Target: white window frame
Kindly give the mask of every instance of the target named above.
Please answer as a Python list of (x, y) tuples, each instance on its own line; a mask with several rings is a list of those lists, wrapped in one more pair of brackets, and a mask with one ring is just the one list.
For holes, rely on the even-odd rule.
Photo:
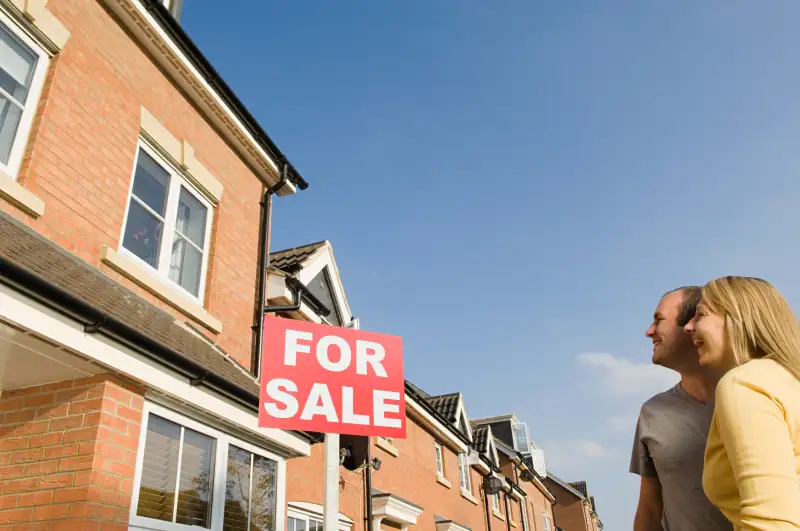
[(460, 486), (462, 493), (472, 495), (472, 488), (470, 471), (470, 467), (468, 463), (468, 453), (460, 453), (458, 456), (458, 461), (460, 481)]
[[(177, 290), (190, 300), (202, 306), (205, 297), (207, 274), (210, 251), (211, 235), (215, 211), (212, 204), (184, 177), (183, 172), (160, 153), (144, 139), (139, 138), (129, 185), (119, 243), (119, 252), (134, 261), (152, 275), (170, 288)], [(146, 153), (169, 174), (169, 186), (167, 190), (167, 201), (163, 223), (162, 238), (157, 267), (153, 267), (123, 245), (127, 225), (132, 194), (139, 156), (142, 151)], [(198, 294), (194, 295), (169, 278), (170, 259), (175, 230), (175, 225), (181, 188), (184, 188), (207, 209), (202, 262)]]
[(143, 409), (143, 421), (141, 425), (134, 483), (131, 499), (129, 531), (197, 531), (205, 528), (151, 519), (137, 515), (138, 502), (141, 483), (141, 474), (144, 458), (147, 429), (151, 413), (216, 440), (216, 453), (214, 461), (214, 475), (212, 491), (211, 516), (211, 530), (223, 529), (228, 451), (230, 444), (276, 462), (277, 466), (276, 482), (277, 486), (275, 515), (276, 523), (276, 531), (284, 531), (284, 524), (286, 517), (285, 505), (286, 485), (286, 459), (233, 436), (210, 427), (173, 410), (146, 400)]
[[(310, 522), (314, 521), (320, 524), (323, 524), (322, 520), (316, 517), (304, 514), (292, 509), (289, 509), (287, 515), (287, 525), (288, 523), (288, 519), (300, 520), (305, 522), (305, 530), (308, 531), (310, 530)], [(288, 531), (288, 524), (287, 526), (287, 531)]]
[(493, 512), (503, 515), (502, 514), (500, 510), (500, 501), (499, 494), (496, 493), (492, 495), (492, 506)]
[(542, 514), (544, 522), (544, 531), (551, 531), (551, 524), (549, 516), (543, 508), (542, 513)]
[(17, 130), (14, 137), (9, 155), (8, 163), (0, 163), (0, 170), (16, 181), (28, 142), (32, 125), (39, 103), (50, 61), (50, 55), (16, 22), (7, 14), (4, 8), (0, 8), (0, 21), (10, 33), (28, 48), (37, 58), (31, 78), (29, 93), (21, 115)]
[(524, 500), (520, 502), (520, 509), (522, 516), (521, 516), (523, 531), (529, 531), (529, 523), (527, 513), (528, 504)]
[(442, 446), (438, 442), (434, 442), (435, 451), (436, 459), (436, 468), (437, 476), (441, 478), (445, 478), (444, 452)]
[[(292, 518), (306, 521), (306, 530), (309, 530), (309, 521), (312, 520), (323, 523), (323, 516), (319, 511), (325, 510), (320, 505), (318, 510), (313, 511), (298, 506), (301, 502), (291, 501), (288, 503), (287, 516), (287, 524), (288, 522), (288, 518)], [(338, 516), (338, 531), (351, 531), (353, 528), (353, 524), (350, 519), (340, 512)], [(303, 504), (306, 505), (316, 505), (314, 504)]]

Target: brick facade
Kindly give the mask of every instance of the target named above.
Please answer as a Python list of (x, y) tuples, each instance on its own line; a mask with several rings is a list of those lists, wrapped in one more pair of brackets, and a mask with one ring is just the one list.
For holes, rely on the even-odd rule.
[[(417, 529), (435, 529), (435, 516), (455, 521), (473, 530), (486, 529), (485, 507), (481, 489), (482, 477), (476, 470), (470, 469), (474, 503), (461, 495), (457, 455), (447, 448), (443, 448), (445, 477), (450, 484), (449, 488), (437, 481), (436, 458), (434, 447), (435, 437), (409, 418), (407, 424), (407, 438), (391, 442), (398, 452), (396, 457), (373, 444), (372, 455), (378, 457), (382, 463), (381, 469), (372, 473), (373, 488), (399, 497), (423, 507), (424, 511), (418, 519)], [(323, 486), (321, 481), (324, 463), (322, 449), (320, 444), (309, 458), (290, 460), (287, 466), (287, 502), (323, 503)], [(362, 474), (343, 470), (340, 485), (340, 512), (354, 520), (354, 531), (364, 530), (363, 513), (364, 498)], [(389, 521), (380, 524), (385, 528), (391, 528)], [(503, 523), (493, 516), (495, 526)]]
[(1, 392), (0, 397), (0, 483), (2, 487), (0, 498), (0, 529), (48, 531), (65, 530), (120, 530), (127, 529), (143, 405), (142, 391), (137, 387), (107, 374), (88, 378)]
[(555, 495), (557, 502), (553, 509), (557, 525), (565, 531), (596, 531), (596, 527), (591, 518), (588, 506), (588, 501), (577, 497), (562, 487), (557, 482), (547, 479), (547, 486)]
[(223, 323), (221, 335), (196, 326), (240, 363), (250, 366), (253, 314), (255, 305), (261, 183), (245, 164), (105, 7), (96, 0), (50, 0), (46, 6), (72, 34), (64, 49), (52, 59), (17, 182), (46, 202), (45, 215), (35, 220), (0, 198), (0, 209), (20, 219), (66, 249), (181, 320), (189, 320), (185, 315), (99, 261), (103, 244), (118, 250), (140, 131), (140, 108), (144, 107), (178, 139), (187, 141), (194, 149), (196, 158), (224, 185), (223, 197), (214, 212), (204, 306), (206, 311)]

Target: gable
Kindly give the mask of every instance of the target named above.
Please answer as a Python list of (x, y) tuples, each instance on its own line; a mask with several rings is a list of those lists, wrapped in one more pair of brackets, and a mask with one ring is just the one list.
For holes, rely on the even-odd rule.
[(329, 268), (325, 265), (311, 281), (307, 283), (310, 292), (331, 311), (329, 315), (325, 317), (327, 321), (336, 326), (342, 326), (342, 321), (330, 278)]

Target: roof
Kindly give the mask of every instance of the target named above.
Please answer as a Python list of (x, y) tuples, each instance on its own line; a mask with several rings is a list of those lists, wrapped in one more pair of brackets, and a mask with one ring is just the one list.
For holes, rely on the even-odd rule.
[(488, 426), (480, 426), (478, 427), (474, 427), (472, 432), (473, 438), (473, 446), (475, 450), (482, 453), (488, 452), (489, 430)]
[[(142, 334), (171, 349), (185, 360), (207, 369), (209, 373), (229, 382), (256, 398), (255, 407), (259, 393), (259, 384), (242, 367), (211, 344), (177, 323), (174, 317), (142, 298), (93, 267), (3, 212), (0, 212), (0, 258), (19, 266), (33, 275), (70, 294), (79, 301), (97, 309)], [(14, 284), (4, 268), (0, 268), (0, 279), (5, 283)], [(33, 297), (44, 298), (43, 294), (31, 293)], [(52, 301), (43, 300), (46, 304), (55, 305)]]
[(288, 273), (293, 273), (297, 271), (301, 268), (301, 264), (320, 248), (325, 245), (328, 241), (321, 241), (293, 248), (270, 253), (270, 266)]
[(585, 496), (578, 491), (574, 489), (571, 485), (553, 474), (548, 472), (546, 479), (551, 481), (555, 483), (572, 494), (576, 497), (580, 499), (585, 499)]
[(287, 178), (301, 189), (306, 189), (309, 185), (260, 125), (223, 79), (173, 16), (161, 0), (140, 0), (154, 17), (165, 32), (171, 37), (193, 65), (229, 106), (261, 146), (275, 161), (277, 165), (286, 164), (288, 170)]
[(569, 485), (577, 491), (581, 493), (584, 497), (588, 497), (588, 493), (587, 484), (585, 481), (581, 481), (577, 482), (570, 482)]
[(437, 410), (445, 418), (451, 423), (455, 423), (457, 420), (458, 407), (461, 397), (460, 393), (453, 393), (449, 394), (441, 395), (426, 398), (427, 402)]

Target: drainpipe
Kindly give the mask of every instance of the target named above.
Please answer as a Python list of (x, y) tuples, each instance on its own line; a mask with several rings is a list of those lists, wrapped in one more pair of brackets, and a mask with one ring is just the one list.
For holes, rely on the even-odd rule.
[[(281, 177), (278, 183), (266, 190), (260, 203), (261, 219), (258, 247), (259, 262), (258, 267), (258, 290), (255, 322), (252, 328), (254, 332), (253, 345), (254, 345), (250, 368), (251, 373), (257, 378), (260, 374), (261, 360), (263, 345), (263, 325), (265, 314), (269, 263), (270, 259), (269, 254), (273, 195), (288, 182), (288, 167), (284, 163), (281, 173)], [(270, 308), (271, 311), (291, 311), (295, 308), (291, 307), (284, 308)], [(296, 299), (300, 299), (295, 291)]]
[(504, 493), (503, 497), (505, 502), (506, 515), (506, 519), (507, 531), (511, 531), (511, 519), (510, 508), (508, 498), (508, 494)]
[(366, 525), (365, 527), (366, 531), (373, 531), (373, 520), (372, 497), (372, 482), (371, 477), (372, 465), (371, 450), (372, 438), (367, 436), (367, 442), (366, 461), (368, 466), (364, 470), (364, 478), (365, 506), (366, 510), (365, 513)]

